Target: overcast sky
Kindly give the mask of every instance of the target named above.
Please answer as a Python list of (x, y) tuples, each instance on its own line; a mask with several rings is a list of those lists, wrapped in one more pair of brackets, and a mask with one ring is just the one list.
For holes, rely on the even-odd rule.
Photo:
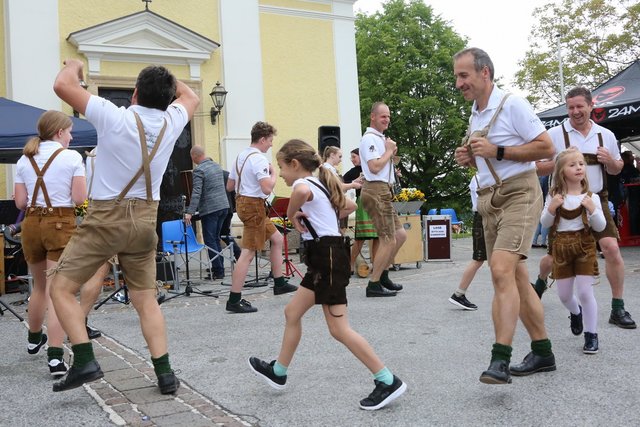
[[(466, 1), (442, 0), (424, 0), (434, 11), (451, 24), (458, 34), (469, 38), (469, 47), (479, 47), (486, 51), (491, 57), (495, 67), (496, 77), (502, 77), (502, 87), (517, 94), (525, 95), (511, 83), (518, 68), (517, 62), (524, 58), (524, 54), (528, 47), (528, 37), (534, 22), (532, 14), (534, 8), (546, 4), (555, 2), (555, 0), (530, 0), (526, 1), (500, 0)], [(357, 0), (354, 5), (354, 10), (369, 13), (381, 10), (381, 0)]]

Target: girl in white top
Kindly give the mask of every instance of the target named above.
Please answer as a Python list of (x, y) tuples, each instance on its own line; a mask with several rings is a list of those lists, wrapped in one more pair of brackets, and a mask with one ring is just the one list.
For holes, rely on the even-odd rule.
[[(279, 357), (270, 363), (254, 357), (249, 358), (250, 369), (275, 389), (282, 389), (286, 386), (287, 370), (301, 338), (302, 331), (301, 318), (315, 304), (321, 304), (329, 330), (333, 337), (345, 345), (374, 375), (375, 389), (368, 397), (360, 401), (360, 408), (367, 410), (380, 409), (405, 392), (407, 386), (386, 368), (366, 340), (350, 327), (347, 316), (346, 288), (350, 277), (349, 248), (338, 227), (338, 217), (344, 217), (355, 210), (356, 204), (344, 197), (338, 178), (321, 166), (321, 159), (310, 145), (300, 140), (290, 140), (276, 153), (281, 175), (287, 185), (293, 187), (287, 214), (304, 240), (307, 270), (300, 286), (285, 309), (286, 324)], [(319, 168), (318, 178), (312, 176), (313, 172)]]
[[(323, 162), (322, 167), (330, 171), (339, 178), (340, 176), (336, 167), (341, 163), (343, 155), (340, 148), (333, 146), (328, 146), (324, 148), (323, 157)], [(362, 186), (362, 178), (358, 178), (349, 183), (345, 183), (340, 180), (340, 184), (343, 192), (345, 192), (351, 189), (360, 189)]]
[[(553, 238), (552, 250), (553, 262), (553, 276), (556, 280), (558, 294), (561, 301), (570, 312), (572, 334), (579, 335), (585, 330), (585, 342), (583, 352), (591, 355), (598, 352), (597, 322), (597, 305), (592, 286), (598, 273), (596, 254), (596, 242), (590, 230), (601, 231), (605, 228), (606, 222), (598, 195), (590, 192), (586, 171), (586, 163), (580, 151), (573, 147), (562, 152), (557, 156), (553, 175), (553, 179), (540, 221), (543, 227), (551, 227), (550, 234)], [(579, 297), (574, 296), (574, 283)]]
[[(45, 272), (55, 267), (62, 252), (76, 227), (74, 212), (74, 206), (83, 203), (86, 198), (85, 172), (80, 153), (66, 149), (71, 141), (72, 121), (68, 116), (58, 111), (51, 110), (42, 114), (37, 123), (38, 136), (31, 138), (24, 147), (22, 157), (18, 160), (14, 191), (16, 207), (27, 212), (22, 225), (22, 243), (26, 260), (33, 279), (33, 285), (28, 305), (28, 318), (29, 330), (27, 350), (29, 354), (36, 354), (47, 341), (47, 335), (42, 333), (42, 328), (46, 314), (49, 347), (47, 351), (50, 374), (55, 377), (63, 375), (67, 370), (63, 357), (63, 347), (64, 332), (57, 317), (49, 295), (50, 279), (46, 278)], [(34, 161), (40, 173), (44, 169), (41, 186), (37, 181), (38, 176), (30, 158)]]

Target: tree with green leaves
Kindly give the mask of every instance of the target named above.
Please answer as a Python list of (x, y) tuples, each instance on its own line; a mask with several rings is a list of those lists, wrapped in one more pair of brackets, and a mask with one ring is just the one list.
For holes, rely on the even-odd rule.
[(560, 87), (558, 45), (560, 46), (565, 92), (572, 87), (580, 85), (593, 89), (618, 73), (640, 57), (640, 2), (627, 0), (562, 0), (534, 9), (533, 14), (537, 23), (532, 30), (530, 38), (531, 47), (519, 63), (520, 68), (515, 77), (515, 84), (530, 94), (529, 100), (534, 106), (542, 104), (553, 105), (564, 102), (564, 96), (560, 96)]
[(454, 158), (454, 152), (466, 130), (470, 106), (462, 97), (456, 88), (453, 73), (453, 55), (465, 47), (465, 41), (446, 22), (421, 0), (390, 0), (383, 4), (383, 10), (369, 16), (360, 14), (356, 17), (356, 41), (362, 124), (369, 125), (371, 105), (377, 101), (383, 101), (390, 107), (392, 119), (390, 129), (386, 132), (398, 145), (403, 186), (417, 188), (426, 194), (428, 207), (451, 207), (460, 209), (469, 205), (468, 189), (469, 171), (456, 165)]

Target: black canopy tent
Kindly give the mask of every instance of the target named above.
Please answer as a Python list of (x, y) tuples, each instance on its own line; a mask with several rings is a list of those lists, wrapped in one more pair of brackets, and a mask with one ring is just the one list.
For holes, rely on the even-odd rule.
[[(593, 100), (595, 105), (592, 114), (593, 121), (610, 130), (615, 134), (618, 140), (640, 138), (640, 60), (637, 60), (624, 70), (592, 91)], [(567, 118), (566, 104), (556, 107), (537, 114), (547, 129), (559, 125)]]
[[(37, 121), (45, 110), (0, 97), (0, 163), (11, 164), (16, 163), (22, 154), (22, 149), (29, 138), (37, 134)], [(72, 133), (73, 138), (69, 148), (74, 149), (81, 153), (96, 146), (97, 142), (97, 136), (95, 128), (87, 121), (83, 119), (72, 117), (73, 124)]]

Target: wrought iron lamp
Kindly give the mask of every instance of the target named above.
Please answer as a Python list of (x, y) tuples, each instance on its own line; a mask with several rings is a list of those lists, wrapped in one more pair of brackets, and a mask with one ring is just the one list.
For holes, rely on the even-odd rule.
[(214, 125), (216, 124), (216, 119), (224, 105), (227, 93), (226, 89), (217, 81), (215, 86), (210, 93), (214, 106), (210, 109), (211, 124)]

